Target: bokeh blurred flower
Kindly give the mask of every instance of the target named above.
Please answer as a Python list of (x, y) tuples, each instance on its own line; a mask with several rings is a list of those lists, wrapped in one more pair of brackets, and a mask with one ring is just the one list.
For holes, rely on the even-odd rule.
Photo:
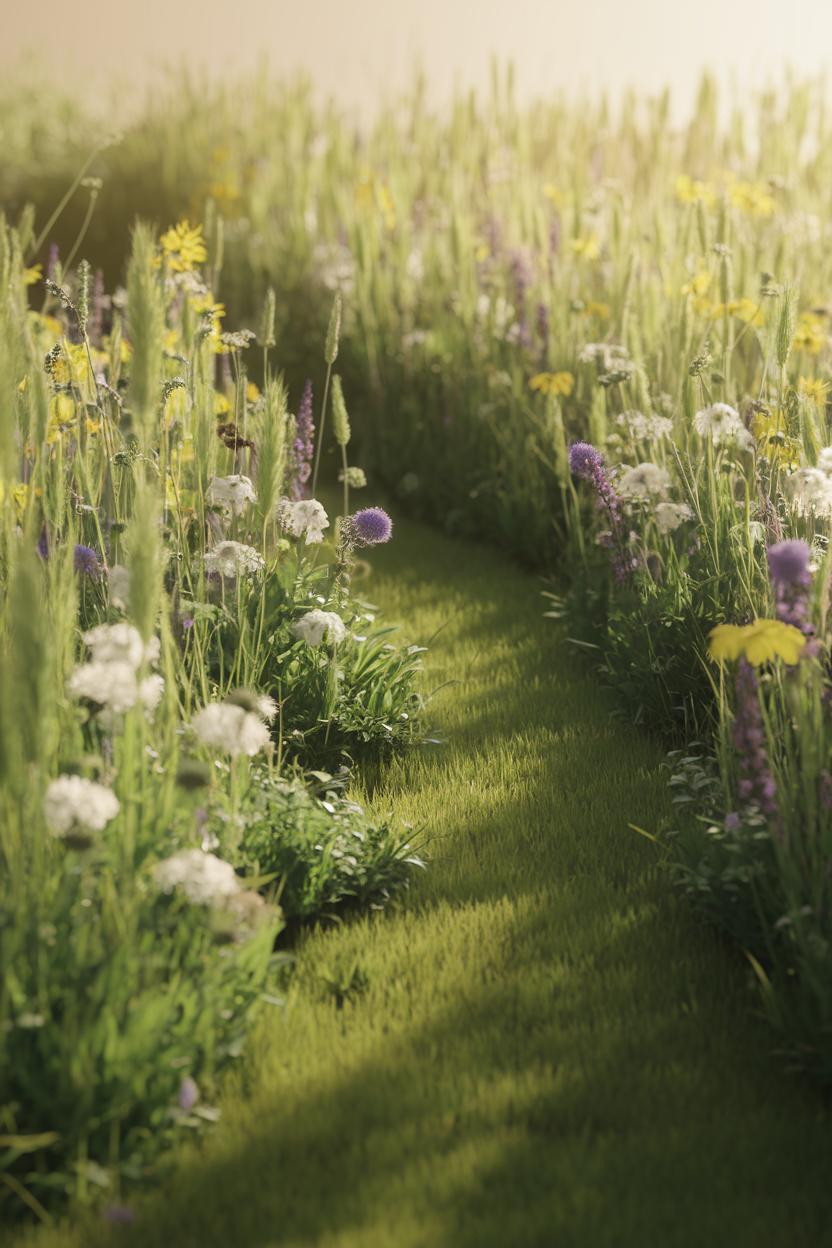
[(337, 644), (345, 638), (347, 634), (346, 626), (340, 616), (333, 612), (314, 609), (304, 614), (293, 626), (294, 634), (312, 647), (318, 647), (325, 639), (331, 643)]
[(44, 811), (47, 823), (54, 836), (65, 837), (75, 828), (99, 833), (120, 811), (120, 802), (111, 789), (77, 775), (62, 775), (48, 785), (44, 799)]

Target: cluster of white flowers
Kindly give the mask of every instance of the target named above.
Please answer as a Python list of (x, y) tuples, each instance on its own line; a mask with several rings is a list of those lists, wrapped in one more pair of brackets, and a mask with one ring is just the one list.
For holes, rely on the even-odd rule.
[(516, 340), (519, 330), (514, 306), (501, 295), (493, 299), (487, 294), (483, 293), (478, 298), (476, 307), (477, 317), (480, 322), (489, 324), (494, 337), (511, 342)]
[(338, 242), (318, 242), (313, 249), (313, 260), (323, 284), (331, 291), (341, 290), (344, 294), (348, 294), (354, 286), (356, 269), (356, 263), (349, 248)]
[(121, 715), (138, 705), (152, 711), (159, 704), (164, 687), (164, 680), (158, 673), (139, 677), (139, 670), (143, 665), (157, 661), (160, 651), (158, 638), (153, 637), (145, 645), (138, 631), (131, 625), (123, 622), (112, 625), (101, 625), (85, 633), (84, 640), (92, 652), (92, 660), (76, 667), (68, 682), (68, 690), (74, 697), (87, 699), (98, 704), (110, 716)]
[[(800, 468), (788, 478), (788, 487), (795, 507), (800, 515), (832, 516), (832, 475), (819, 466)], [(828, 463), (832, 456), (828, 456), (824, 462)]]
[(119, 813), (120, 803), (111, 789), (76, 775), (62, 775), (50, 783), (44, 797), (44, 811), (47, 823), (53, 835), (64, 838), (75, 828), (99, 832)]
[(651, 462), (644, 462), (623, 472), (617, 483), (617, 490), (622, 497), (628, 499), (645, 499), (658, 496), (663, 498), (670, 483), (669, 473), (662, 467)]
[(283, 529), (295, 538), (305, 537), (306, 544), (319, 544), (323, 539), (324, 531), (329, 525), (328, 515), (321, 503), (314, 499), (294, 501), (284, 497), (278, 504), (278, 519)]
[(579, 352), (578, 359), (580, 363), (594, 364), (604, 372), (608, 372), (620, 369), (631, 370), (633, 366), (629, 353), (623, 345), (610, 342), (586, 343)]
[(746, 428), (737, 410), (726, 403), (716, 403), (697, 412), (694, 417), (694, 428), (700, 436), (710, 439), (715, 447), (732, 443), (742, 450), (752, 449), (754, 444), (753, 436)]
[(312, 647), (319, 647), (325, 639), (332, 643), (337, 643), (343, 640), (347, 634), (346, 626), (340, 616), (335, 613), (316, 609), (308, 612), (295, 623), (293, 630), (296, 636)]
[(673, 423), (669, 418), (656, 414), (646, 415), (638, 410), (631, 410), (620, 413), (616, 418), (616, 423), (623, 428), (631, 438), (637, 441), (653, 441), (672, 435)]
[(211, 853), (195, 848), (181, 851), (157, 864), (154, 870), (154, 879), (160, 891), (170, 894), (179, 889), (192, 904), (207, 906), (224, 906), (240, 891), (241, 885), (232, 865)]
[(192, 719), (192, 727), (201, 742), (208, 747), (235, 757), (241, 755), (253, 756), (270, 744), (270, 733), (263, 719), (276, 714), (276, 707), (271, 699), (263, 699), (263, 704), (255, 711), (231, 702), (213, 703), (201, 709)]
[(209, 502), (220, 507), (234, 516), (241, 516), (247, 504), (256, 502), (256, 495), (252, 482), (249, 477), (239, 474), (235, 474), (225, 477), (213, 477), (209, 485), (207, 495)]
[(679, 528), (682, 523), (693, 518), (693, 513), (688, 504), (663, 501), (657, 504), (653, 514), (660, 532), (665, 535)]
[(255, 574), (263, 570), (266, 561), (255, 548), (235, 541), (226, 540), (219, 543), (204, 555), (204, 564), (206, 573), (219, 575), (225, 578), (232, 579), (240, 575)]

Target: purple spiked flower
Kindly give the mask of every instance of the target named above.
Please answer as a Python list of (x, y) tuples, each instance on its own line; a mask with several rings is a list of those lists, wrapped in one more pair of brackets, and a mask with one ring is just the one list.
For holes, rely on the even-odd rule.
[(799, 540), (786, 540), (769, 546), (767, 553), (770, 576), (775, 593), (777, 618), (800, 629), (807, 635), (813, 634), (814, 630), (808, 619), (808, 588), (811, 583), (811, 574), (809, 566), (811, 552), (806, 542)]
[(292, 477), (290, 488), (290, 497), (296, 501), (306, 498), (306, 484), (311, 475), (315, 433), (313, 411), (313, 394), (311, 380), (306, 380), (296, 420), (296, 434), (292, 449), (291, 459)]
[(598, 450), (590, 444), (583, 442), (576, 442), (569, 447), (569, 465), (571, 473), (575, 476), (588, 480), (593, 480), (598, 472), (604, 470), (603, 458)]
[(615, 580), (625, 582), (635, 567), (632, 551), (628, 548), (629, 533), (622, 514), (621, 500), (607, 474), (602, 455), (594, 446), (584, 442), (572, 443), (569, 449), (569, 467), (573, 475), (592, 483), (596, 493), (596, 504), (600, 510), (605, 511), (610, 527), (600, 538), (600, 544), (611, 551), (611, 559)]
[(756, 675), (750, 664), (743, 657), (738, 664), (735, 683), (736, 697), (734, 719), (732, 727), (732, 739), (739, 758), (740, 779), (738, 788), (739, 796), (744, 805), (754, 805), (769, 821), (777, 818), (776, 785), (772, 774), (766, 749), (764, 725), (760, 708)]
[(388, 514), (382, 508), (372, 507), (357, 511), (351, 518), (351, 529), (355, 543), (360, 546), (370, 546), (388, 542), (392, 535), (392, 522)]
[(74, 571), (82, 576), (86, 576), (96, 579), (100, 576), (101, 569), (97, 553), (94, 549), (78, 543), (74, 548)]

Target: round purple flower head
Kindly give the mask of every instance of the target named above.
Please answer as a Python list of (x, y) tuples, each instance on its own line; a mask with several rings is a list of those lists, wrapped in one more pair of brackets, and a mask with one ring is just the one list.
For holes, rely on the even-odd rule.
[(776, 587), (797, 586), (807, 586), (812, 578), (809, 571), (810, 549), (806, 542), (801, 540), (786, 540), (768, 547), (767, 555), (771, 580)]
[(357, 511), (351, 518), (351, 528), (358, 545), (369, 546), (380, 544), (389, 541), (392, 535), (392, 522), (389, 516), (382, 508), (372, 507)]
[(587, 480), (592, 479), (599, 470), (603, 468), (603, 459), (599, 451), (590, 444), (583, 442), (572, 443), (569, 449), (569, 466), (572, 474)]
[(74, 569), (79, 575), (97, 578), (101, 569), (96, 551), (88, 546), (79, 544), (74, 547)]

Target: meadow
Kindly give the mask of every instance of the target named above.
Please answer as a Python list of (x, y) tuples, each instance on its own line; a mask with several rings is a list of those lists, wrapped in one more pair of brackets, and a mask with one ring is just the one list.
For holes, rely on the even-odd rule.
[[(54, 86), (11, 81), (1, 92), (0, 508), (0, 1215), (26, 1243), (156, 1242), (265, 1244), (276, 1222), (299, 1244), (540, 1243), (556, 1229), (564, 1243), (819, 1243), (827, 1221), (828, 1087), (832, 1077), (832, 683), (828, 630), (832, 504), (829, 211), (832, 140), (824, 83), (788, 82), (726, 111), (707, 77), (691, 117), (675, 121), (668, 97), (515, 102), (512, 72), (495, 69), (491, 93), (434, 110), (420, 81), (361, 130), (301, 84), (259, 78), (218, 86), (178, 74), (114, 135), (100, 116)], [(316, 1201), (328, 1154), (354, 1128), (329, 1205)], [(276, 1157), (287, 1177), (265, 1196)]]

